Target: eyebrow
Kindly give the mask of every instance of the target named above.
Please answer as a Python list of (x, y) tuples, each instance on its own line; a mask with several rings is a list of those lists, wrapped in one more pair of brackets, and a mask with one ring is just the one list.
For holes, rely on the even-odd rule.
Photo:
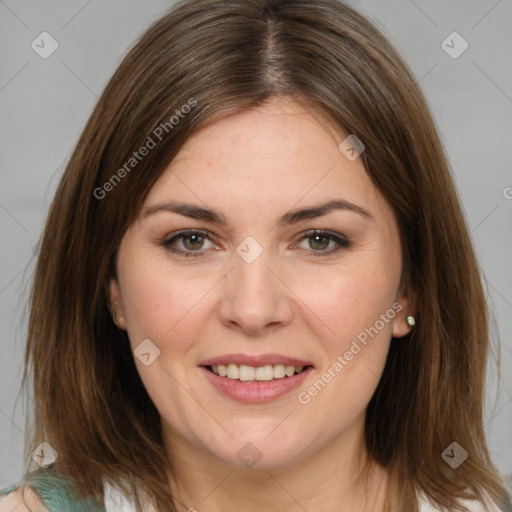
[[(351, 211), (371, 220), (375, 220), (369, 211), (360, 206), (343, 199), (334, 199), (325, 203), (304, 208), (292, 210), (288, 212), (278, 219), (277, 226), (293, 225), (302, 221), (319, 217), (337, 210)], [(205, 221), (225, 227), (229, 227), (229, 220), (220, 212), (212, 209), (204, 208), (198, 205), (173, 201), (168, 201), (148, 207), (143, 210), (141, 215), (143, 219), (156, 213), (164, 211), (179, 214), (191, 218)]]

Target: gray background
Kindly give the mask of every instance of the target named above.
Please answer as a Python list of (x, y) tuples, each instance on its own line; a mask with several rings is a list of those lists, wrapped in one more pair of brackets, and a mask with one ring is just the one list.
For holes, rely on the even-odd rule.
[[(0, 331), (2, 335), (0, 365), (0, 486), (12, 483), (22, 475), (24, 433), (25, 427), (23, 401), (18, 400), (26, 325), (23, 315), (33, 262), (33, 249), (39, 237), (48, 206), (71, 151), (100, 93), (133, 40), (173, 2), (169, 1), (104, 0), (32, 1), (0, 0), (0, 148), (1, 160), (0, 183)], [(391, 1), (361, 0), (349, 2), (374, 21), (401, 51), (425, 92), (446, 148), (487, 285), (488, 298), (497, 323), (497, 331), (493, 337), (496, 348), (501, 343), (502, 379), (498, 381), (492, 360), (486, 412), (486, 431), (495, 462), (504, 473), (512, 474), (512, 269), (512, 169), (512, 0), (395, 0)], [(42, 59), (30, 45), (44, 30), (50, 34), (60, 45), (50, 57)], [(469, 43), (468, 49), (457, 58), (450, 57), (440, 45), (455, 30)], [(456, 50), (461, 47), (458, 41), (447, 41)]]

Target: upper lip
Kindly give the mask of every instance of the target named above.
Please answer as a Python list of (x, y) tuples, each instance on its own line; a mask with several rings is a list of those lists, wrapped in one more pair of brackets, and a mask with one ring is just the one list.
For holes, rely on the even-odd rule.
[(280, 354), (268, 354), (252, 355), (237, 353), (235, 354), (227, 354), (211, 358), (201, 362), (199, 366), (216, 366), (221, 364), (226, 365), (231, 363), (239, 365), (245, 365), (257, 367), (269, 364), (273, 365), (280, 364), (288, 365), (298, 367), (313, 366), (311, 362), (304, 360)]

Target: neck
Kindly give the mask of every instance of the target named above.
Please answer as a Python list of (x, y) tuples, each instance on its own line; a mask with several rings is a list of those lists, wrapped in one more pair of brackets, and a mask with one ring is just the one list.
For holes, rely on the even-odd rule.
[(169, 477), (179, 512), (218, 512), (228, 510), (240, 510), (242, 503), (244, 512), (260, 512), (264, 510), (279, 510), (283, 512), (294, 512), (300, 510), (314, 510), (318, 512), (330, 512), (334, 510), (342, 512), (384, 512), (388, 482), (387, 472), (379, 466), (369, 462), (362, 435), (362, 425), (353, 425), (350, 432), (346, 431), (321, 449), (311, 453), (306, 453), (285, 464), (274, 467), (261, 468), (257, 466), (250, 468), (236, 466), (226, 463), (200, 447), (191, 444), (175, 431), (169, 431), (168, 426), (163, 437), (168, 452), (172, 454), (172, 463), (176, 477)]

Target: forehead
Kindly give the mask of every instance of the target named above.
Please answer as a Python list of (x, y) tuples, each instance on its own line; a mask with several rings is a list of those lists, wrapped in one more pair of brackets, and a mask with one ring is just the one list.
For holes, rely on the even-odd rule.
[(376, 215), (383, 215), (389, 209), (366, 173), (361, 156), (351, 162), (337, 147), (348, 135), (315, 111), (297, 102), (280, 101), (237, 113), (213, 123), (195, 133), (190, 137), (153, 187), (145, 201), (145, 207), (173, 199), (178, 199), (225, 212), (228, 217), (273, 210), (280, 211), (341, 198), (370, 210)]

